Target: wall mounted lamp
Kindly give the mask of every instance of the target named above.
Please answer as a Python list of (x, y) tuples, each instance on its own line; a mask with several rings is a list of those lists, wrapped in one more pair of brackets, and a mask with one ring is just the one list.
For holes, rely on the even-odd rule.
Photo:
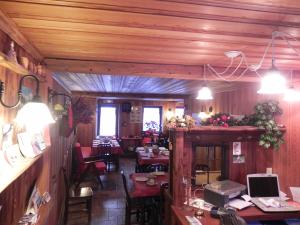
[(51, 104), (52, 104), (52, 102), (53, 98), (59, 96), (63, 96), (64, 98), (64, 103), (63, 107), (62, 105), (58, 103), (53, 106), (53, 109), (55, 113), (56, 117), (56, 119), (61, 118), (64, 114), (68, 114), (68, 108), (66, 108), (66, 100), (67, 98), (70, 103), (70, 107), (72, 104), (72, 97), (70, 95), (63, 93), (59, 93), (51, 89), (48, 89), (48, 103)]
[(32, 75), (26, 75), (22, 76), (19, 82), (18, 93), (18, 98), (16, 103), (12, 105), (7, 105), (9, 104), (4, 103), (3, 99), (4, 90), (5, 92), (4, 82), (0, 81), (0, 102), (4, 107), (9, 108), (14, 108), (20, 105), (22, 97), (22, 89), (23, 83), (25, 79), (29, 78), (33, 79), (36, 83), (36, 89), (35, 94), (31, 101), (25, 103), (23, 107), (19, 111), (18, 109), (17, 115), (15, 119), (18, 125), (24, 126), (25, 124), (26, 129), (35, 130), (39, 130), (46, 125), (50, 124), (55, 122), (46, 104), (42, 103), (40, 99), (39, 92), (39, 80), (36, 76)]

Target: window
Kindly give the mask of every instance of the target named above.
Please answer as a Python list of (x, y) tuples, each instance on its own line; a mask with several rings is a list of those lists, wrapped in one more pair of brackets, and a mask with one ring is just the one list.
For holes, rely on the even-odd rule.
[(161, 129), (161, 111), (162, 111), (161, 107), (144, 107), (143, 110), (143, 131), (145, 131), (149, 129), (149, 128), (154, 129), (156, 129), (156, 131), (160, 131)]
[(117, 132), (117, 108), (116, 106), (100, 105), (99, 107), (99, 111), (98, 130), (98, 135), (103, 136), (116, 136)]
[(175, 117), (177, 117), (182, 118), (184, 114), (184, 108), (182, 107), (176, 107), (175, 112)]

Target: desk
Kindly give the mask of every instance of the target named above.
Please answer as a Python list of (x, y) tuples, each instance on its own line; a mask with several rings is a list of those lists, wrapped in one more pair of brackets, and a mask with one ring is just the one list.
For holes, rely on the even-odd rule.
[[(270, 213), (265, 213), (258, 209), (258, 208), (254, 206), (240, 211), (238, 211), (238, 215), (240, 216), (247, 221), (262, 220), (280, 220), (292, 218), (300, 218), (300, 212), (292, 212)], [(181, 207), (171, 206), (172, 212), (173, 221), (172, 225), (189, 225), (188, 221), (186, 220), (185, 216), (189, 215), (193, 215), (193, 212), (183, 210)], [(213, 218), (210, 216), (210, 212), (206, 211), (204, 211), (205, 215), (200, 221), (203, 225), (220, 225), (220, 220), (218, 219)]]

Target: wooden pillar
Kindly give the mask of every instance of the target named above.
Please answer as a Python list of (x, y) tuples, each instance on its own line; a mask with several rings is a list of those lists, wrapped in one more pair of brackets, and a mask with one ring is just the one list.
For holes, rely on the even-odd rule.
[(191, 179), (191, 169), (192, 147), (192, 143), (186, 132), (182, 129), (173, 133), (173, 141), (172, 164), (171, 168), (172, 172), (171, 183), (171, 191), (173, 198), (173, 204), (177, 206), (181, 206), (185, 200), (186, 194), (185, 186), (183, 182), (184, 177), (188, 179), (189, 183)]

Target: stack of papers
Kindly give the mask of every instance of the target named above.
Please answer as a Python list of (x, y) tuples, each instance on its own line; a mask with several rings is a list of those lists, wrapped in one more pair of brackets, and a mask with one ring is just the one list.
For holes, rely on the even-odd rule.
[(291, 193), (292, 193), (293, 201), (300, 203), (300, 187), (290, 187)]
[(234, 199), (229, 202), (229, 206), (235, 208), (239, 210), (241, 210), (248, 207), (252, 205), (252, 202), (246, 201), (239, 199)]

